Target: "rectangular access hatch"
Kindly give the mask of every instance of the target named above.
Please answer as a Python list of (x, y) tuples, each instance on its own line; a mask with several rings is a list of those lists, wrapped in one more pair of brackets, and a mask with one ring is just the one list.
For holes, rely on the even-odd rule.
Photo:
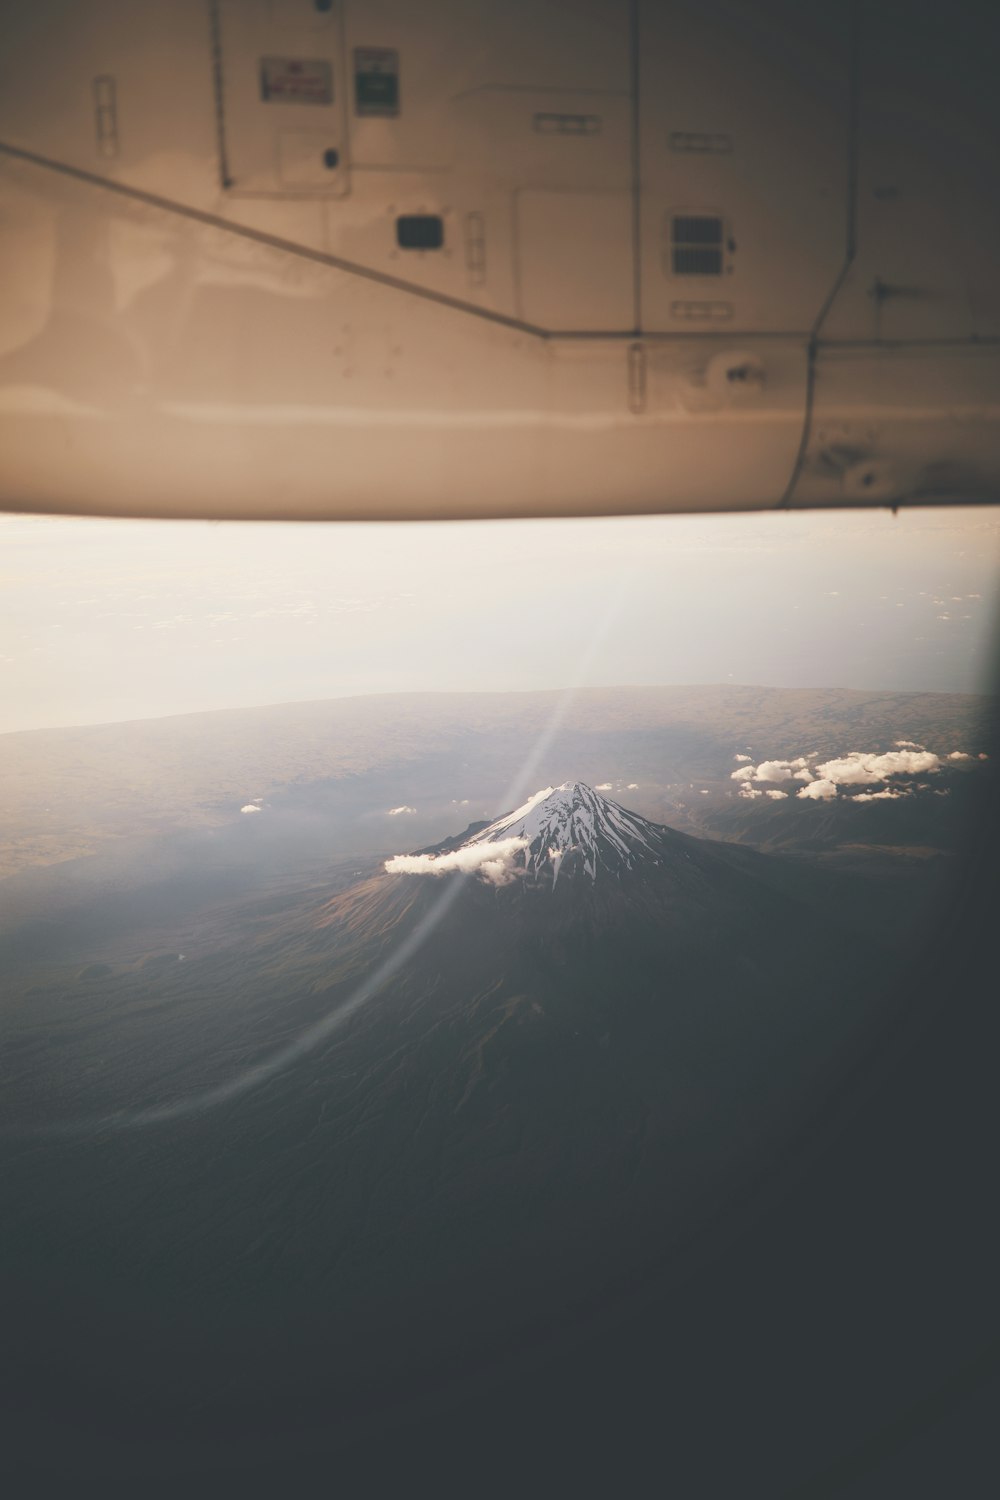
[(349, 94), (343, 33), (343, 6), (332, 0), (328, 5), (306, 0), (215, 0), (217, 57), (214, 75), (220, 180), (228, 193), (240, 197), (337, 199), (350, 191), (350, 170), (346, 116)]

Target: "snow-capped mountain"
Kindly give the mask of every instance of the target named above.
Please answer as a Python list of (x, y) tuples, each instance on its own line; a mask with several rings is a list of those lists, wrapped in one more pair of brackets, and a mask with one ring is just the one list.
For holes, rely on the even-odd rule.
[(466, 841), (462, 847), (467, 849), (489, 844), (508, 846), (516, 839), (519, 847), (512, 851), (514, 866), (530, 878), (550, 878), (555, 885), (560, 875), (580, 874), (592, 880), (616, 876), (644, 861), (657, 861), (661, 858), (664, 830), (602, 795), (581, 781), (541, 789), (511, 813), (505, 814)]
[(676, 875), (689, 867), (702, 842), (650, 821), (606, 798), (582, 781), (566, 782), (558, 786), (541, 788), (517, 808), (486, 824), (473, 824), (462, 834), (410, 855), (397, 855), (384, 863), (388, 874), (445, 875), (454, 871), (477, 876), (479, 883), (550, 891), (571, 883), (587, 889), (613, 889), (625, 878), (642, 879), (670, 867)]

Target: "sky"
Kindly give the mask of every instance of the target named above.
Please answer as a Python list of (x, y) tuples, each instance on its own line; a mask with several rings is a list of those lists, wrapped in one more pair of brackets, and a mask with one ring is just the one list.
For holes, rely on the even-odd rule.
[(593, 685), (729, 683), (894, 690), (979, 691), (996, 689), (994, 645), (1000, 600), (1000, 508), (799, 513), (447, 523), (333, 524), (227, 523), (0, 516), (0, 732), (135, 719), (219, 708), (399, 691), (520, 690)]

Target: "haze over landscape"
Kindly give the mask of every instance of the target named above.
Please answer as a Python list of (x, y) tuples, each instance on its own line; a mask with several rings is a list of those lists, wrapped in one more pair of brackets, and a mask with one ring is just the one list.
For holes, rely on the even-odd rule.
[(923, 691), (983, 691), (988, 685), (997, 604), (1000, 523), (993, 509), (792, 514), (370, 526), (254, 525), (21, 517), (0, 517), (0, 731), (105, 722), (213, 709), (372, 693), (551, 689), (582, 681), (601, 685), (730, 683)]

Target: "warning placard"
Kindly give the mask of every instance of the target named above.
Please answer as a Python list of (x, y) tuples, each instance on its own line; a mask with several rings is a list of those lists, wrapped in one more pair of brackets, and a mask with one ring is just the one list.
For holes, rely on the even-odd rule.
[(355, 48), (353, 54), (355, 101), (355, 113), (360, 116), (394, 116), (400, 113), (399, 56), (395, 49), (379, 48)]
[(331, 62), (324, 59), (308, 59), (281, 57), (262, 57), (260, 61), (260, 80), (261, 100), (271, 103), (330, 105), (333, 101), (333, 71)]

